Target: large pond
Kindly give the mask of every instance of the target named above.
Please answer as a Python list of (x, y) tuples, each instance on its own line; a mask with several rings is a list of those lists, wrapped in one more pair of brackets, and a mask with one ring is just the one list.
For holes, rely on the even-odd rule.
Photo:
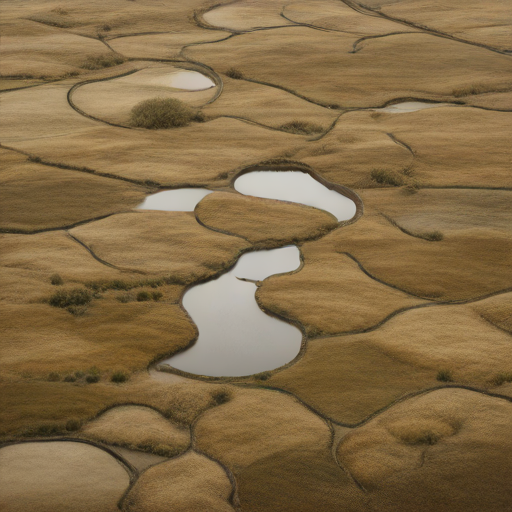
[(156, 193), (146, 197), (142, 204), (137, 206), (137, 209), (152, 210), (175, 211), (194, 211), (195, 207), (204, 197), (213, 191), (202, 188), (182, 188), (180, 189), (168, 190)]
[(192, 347), (162, 362), (180, 370), (190, 373), (209, 376), (245, 376), (277, 368), (289, 362), (299, 353), (302, 341), (302, 332), (294, 326), (269, 316), (262, 312), (255, 301), (256, 283), (242, 279), (260, 281), (271, 275), (292, 271), (300, 267), (300, 254), (298, 248), (293, 245), (277, 249), (248, 253), (242, 256), (232, 270), (217, 279), (192, 287), (183, 297), (183, 305), (199, 329), (199, 338)]
[(243, 194), (264, 198), (274, 199), (304, 204), (328, 211), (336, 217), (338, 221), (349, 220), (356, 214), (356, 205), (352, 200), (333, 190), (327, 188), (308, 174), (300, 171), (254, 171), (241, 176), (235, 181), (234, 186), (237, 191)]

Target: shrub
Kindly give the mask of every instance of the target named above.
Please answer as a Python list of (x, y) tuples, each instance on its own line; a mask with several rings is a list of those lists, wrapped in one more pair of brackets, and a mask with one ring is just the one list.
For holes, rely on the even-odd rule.
[(186, 126), (192, 121), (198, 119), (198, 114), (196, 110), (177, 99), (171, 98), (166, 99), (158, 98), (143, 101), (135, 106), (131, 112), (131, 124), (136, 127), (151, 129), (166, 129), (174, 127)]
[(500, 386), (505, 383), (509, 383), (512, 382), (512, 373), (500, 373), (496, 375), (492, 381), (493, 385)]
[(254, 375), (254, 378), (258, 380), (264, 381), (271, 377), (271, 373), (267, 371), (268, 372), (262, 372), (258, 374)]
[(69, 420), (68, 420), (65, 427), (67, 431), (76, 431), (80, 429), (81, 427), (81, 421), (76, 419), (71, 419)]
[(71, 306), (85, 306), (90, 303), (93, 297), (91, 293), (87, 290), (82, 288), (76, 288), (71, 290), (60, 290), (51, 296), (49, 300), (49, 304), (54, 307), (64, 308), (68, 308)]
[(316, 133), (320, 133), (324, 130), (321, 126), (311, 123), (304, 121), (300, 121), (296, 120), (283, 124), (278, 128), (282, 130), (290, 133), (306, 135)]
[(58, 274), (53, 274), (50, 279), (51, 284), (54, 285), (62, 285), (63, 283), (63, 281), (62, 277)]
[(48, 381), (53, 382), (61, 381), (60, 380), (60, 376), (59, 374), (55, 372), (51, 372), (48, 376)]
[(74, 374), (77, 379), (82, 378), (85, 376), (85, 373), (81, 371), (75, 371), (75, 373)]
[(149, 292), (145, 291), (139, 291), (136, 298), (139, 302), (145, 301), (149, 301), (151, 298), (151, 296)]
[(107, 53), (102, 55), (96, 56), (90, 56), (79, 66), (83, 69), (92, 70), (96, 70), (115, 66), (123, 63), (126, 60), (121, 55), (114, 53)]
[(134, 300), (132, 295), (130, 294), (123, 294), (116, 297), (117, 300), (122, 303), (127, 303), (132, 301), (133, 300)]
[(153, 292), (152, 291), (151, 296), (154, 301), (158, 301), (162, 298), (163, 294), (160, 292)]
[(85, 381), (90, 384), (91, 383), (95, 383), (99, 382), (100, 378), (99, 375), (93, 375), (89, 374), (91, 375), (87, 375)]
[(214, 405), (221, 405), (230, 401), (231, 397), (230, 393), (224, 390), (220, 390), (213, 393), (212, 394), (212, 400)]
[(451, 371), (444, 369), (443, 370), (439, 370), (436, 377), (437, 380), (443, 382), (453, 382), (453, 379)]
[(371, 179), (376, 182), (380, 184), (394, 186), (402, 186), (404, 183), (404, 178), (397, 173), (393, 171), (389, 171), (382, 169), (373, 169), (371, 172)]
[(439, 231), (433, 231), (431, 232), (422, 232), (415, 235), (416, 236), (420, 238), (424, 239), (428, 241), (442, 241), (444, 237), (444, 235)]
[(127, 381), (129, 377), (128, 376), (128, 375), (121, 371), (116, 371), (118, 372), (114, 372), (111, 377), (111, 382), (118, 383), (123, 383)]
[(63, 380), (65, 381), (63, 382), (74, 382), (78, 379), (73, 375), (66, 375)]
[(226, 76), (230, 77), (230, 78), (239, 80), (244, 78), (244, 77), (243, 73), (239, 70), (233, 67), (231, 67), (225, 72)]

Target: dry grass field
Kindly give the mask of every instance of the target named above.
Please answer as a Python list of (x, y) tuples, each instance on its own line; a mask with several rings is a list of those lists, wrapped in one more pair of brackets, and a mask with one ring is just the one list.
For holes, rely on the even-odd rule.
[[(512, 12), (506, 2), (466, 0), (294, 0), (288, 3), (271, 0), (92, 0), (86, 4), (69, 0), (11, 1), (0, 4), (0, 401), (0, 509), (9, 512), (67, 512), (72, 511), (177, 512), (504, 512), (512, 510), (512, 145)], [(245, 377), (213, 377), (183, 373), (158, 363), (198, 342), (199, 330), (182, 303), (188, 288), (223, 275), (247, 252), (289, 245), (300, 248), (300, 267), (254, 282), (256, 303), (263, 312), (296, 326), (303, 332), (300, 351), (287, 365)], [(343, 223), (326, 211), (301, 204), (242, 195), (233, 188), (237, 175), (258, 170), (302, 170), (350, 196), (357, 204), (357, 216)], [(145, 197), (163, 190), (202, 186), (214, 192), (186, 211), (138, 210)], [(213, 85), (195, 91), (170, 83), (183, 70), (204, 74)], [(429, 103), (431, 108), (408, 112), (384, 108), (409, 101)], [(227, 303), (226, 332), (233, 328)]]

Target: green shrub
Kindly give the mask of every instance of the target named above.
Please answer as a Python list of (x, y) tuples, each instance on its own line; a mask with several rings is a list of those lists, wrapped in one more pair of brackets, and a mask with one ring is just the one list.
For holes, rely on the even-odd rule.
[(192, 121), (197, 119), (198, 115), (196, 110), (177, 99), (171, 98), (166, 99), (158, 98), (143, 101), (135, 106), (131, 112), (131, 124), (136, 127), (151, 129), (166, 129), (175, 127), (186, 126)]
[(63, 283), (63, 281), (62, 277), (58, 274), (53, 274), (50, 279), (51, 284), (54, 285), (62, 285)]
[(404, 184), (404, 180), (402, 176), (394, 171), (390, 171), (382, 169), (373, 169), (371, 172), (371, 179), (376, 182), (380, 184), (394, 186), (401, 186)]
[(263, 381), (268, 380), (269, 377), (270, 379), (271, 373), (267, 371), (268, 372), (262, 372), (258, 374), (255, 374), (254, 377), (255, 379)]
[(304, 135), (323, 132), (323, 127), (310, 122), (302, 121), (295, 120), (284, 124), (279, 127), (279, 129), (291, 133)]
[(239, 80), (244, 78), (244, 77), (243, 73), (239, 70), (233, 67), (231, 67), (225, 72), (226, 76), (230, 77), (230, 78)]
[(83, 69), (92, 70), (96, 70), (115, 66), (123, 63), (126, 60), (121, 55), (114, 53), (107, 53), (102, 55), (96, 56), (90, 56), (79, 66)]
[(60, 376), (59, 374), (55, 372), (51, 372), (48, 376), (48, 381), (53, 382), (61, 381), (60, 380)]
[(140, 302), (144, 301), (148, 301), (151, 300), (151, 296), (149, 292), (145, 291), (141, 291), (137, 293), (136, 300)]
[(153, 292), (152, 291), (151, 296), (154, 301), (158, 301), (162, 298), (163, 294), (160, 292)]
[(71, 306), (84, 306), (88, 305), (91, 301), (93, 297), (91, 293), (87, 290), (82, 288), (77, 288), (70, 290), (60, 290), (51, 296), (49, 300), (49, 304), (54, 307), (64, 308), (68, 308)]
[(437, 380), (443, 382), (453, 382), (453, 379), (451, 371), (444, 369), (443, 370), (439, 370), (436, 377)]
[(65, 381), (63, 382), (74, 382), (78, 379), (73, 375), (66, 375), (63, 380)]
[(112, 374), (111, 378), (111, 382), (118, 383), (122, 383), (126, 382), (129, 378), (127, 374), (121, 371), (117, 371)]
[(89, 374), (91, 375), (87, 375), (85, 381), (90, 384), (91, 383), (95, 383), (99, 382), (100, 378), (99, 375), (93, 375)]

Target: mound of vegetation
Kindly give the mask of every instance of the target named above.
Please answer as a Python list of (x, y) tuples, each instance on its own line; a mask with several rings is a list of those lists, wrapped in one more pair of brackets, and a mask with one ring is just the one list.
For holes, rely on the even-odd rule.
[(143, 101), (135, 106), (131, 112), (131, 124), (136, 127), (151, 129), (164, 129), (185, 126), (194, 121), (200, 122), (204, 120), (202, 113), (180, 101), (180, 100), (172, 98), (164, 99), (158, 98)]
[(96, 70), (111, 67), (122, 64), (125, 60), (122, 56), (115, 53), (107, 53), (102, 55), (96, 56), (90, 56), (79, 66), (83, 69), (92, 70)]
[(320, 133), (324, 130), (322, 127), (313, 123), (308, 122), (304, 121), (299, 121), (295, 120), (284, 124), (278, 128), (282, 130), (290, 133), (306, 135), (316, 133)]

